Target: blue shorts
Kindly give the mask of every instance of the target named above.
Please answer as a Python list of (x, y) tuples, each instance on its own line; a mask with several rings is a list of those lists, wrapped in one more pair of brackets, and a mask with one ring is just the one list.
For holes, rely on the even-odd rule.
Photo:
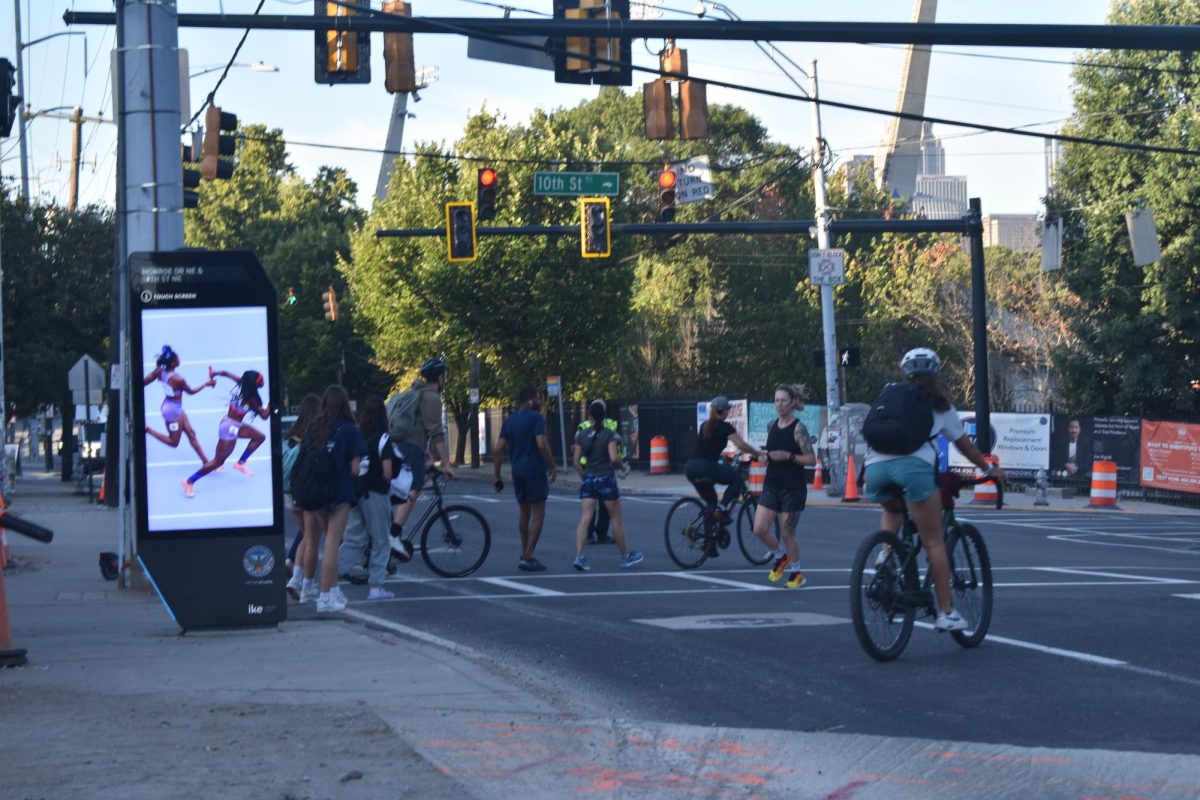
[(593, 498), (604, 501), (611, 501), (619, 499), (619, 492), (615, 474), (611, 472), (592, 474), (585, 474), (580, 486), (579, 495), (580, 499)]
[(907, 502), (921, 502), (933, 495), (936, 489), (934, 466), (921, 458), (910, 456), (873, 463), (866, 468), (865, 490), (868, 501), (881, 503), (896, 497), (898, 488)]
[(513, 476), (512, 481), (515, 495), (518, 503), (538, 503), (547, 501), (549, 490), (549, 484), (547, 474), (543, 471), (526, 476)]

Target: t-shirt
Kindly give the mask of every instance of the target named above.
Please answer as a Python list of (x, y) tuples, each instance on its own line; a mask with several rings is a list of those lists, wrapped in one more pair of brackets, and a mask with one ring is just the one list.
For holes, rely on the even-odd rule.
[(350, 462), (356, 457), (368, 456), (368, 451), (366, 441), (356, 425), (344, 420), (338, 423), (329, 441), (332, 442), (334, 461), (338, 468), (334, 504), (342, 504), (357, 500), (354, 477), (350, 471)]
[[(964, 435), (964, 429), (956, 408), (952, 404), (947, 411), (933, 411), (933, 426), (929, 435), (931, 439), (941, 433), (947, 441), (952, 443)], [(864, 466), (905, 457), (916, 457), (932, 465), (936, 464), (937, 454), (936, 444), (929, 442), (908, 456), (890, 455), (875, 452), (868, 447), (866, 456), (864, 460)]]
[[(369, 463), (364, 483), (366, 490), (380, 494), (387, 494), (390, 487), (390, 481), (383, 478), (383, 465), (386, 460), (391, 462), (393, 477), (397, 475), (401, 464), (403, 460), (396, 454), (387, 432), (382, 432), (372, 436), (367, 443)], [(382, 454), (380, 445), (383, 441)]]
[(618, 440), (618, 435), (611, 429), (604, 427), (597, 430), (590, 426), (578, 431), (574, 443), (581, 448), (581, 456), (587, 461), (583, 464), (585, 474), (597, 474), (612, 473), (616, 470), (609, 456), (608, 443)]
[(508, 443), (513, 477), (531, 477), (547, 470), (548, 466), (537, 447), (536, 436), (545, 436), (545, 419), (539, 412), (523, 407), (505, 420), (502, 426), (500, 436)]
[[(714, 419), (704, 422), (698, 432), (697, 442), (692, 458), (713, 461), (719, 460), (722, 452), (727, 445), (729, 437), (736, 433), (736, 428), (725, 420)], [(710, 434), (705, 437), (704, 432), (706, 426), (710, 427)]]

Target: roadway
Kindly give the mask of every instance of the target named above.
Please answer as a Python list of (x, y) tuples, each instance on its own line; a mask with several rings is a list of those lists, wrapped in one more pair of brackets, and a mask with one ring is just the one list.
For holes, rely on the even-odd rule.
[(570, 568), (578, 503), (571, 489), (554, 490), (537, 556), (550, 568), (542, 574), (517, 571), (516, 506), (508, 490), (498, 498), (481, 482), (459, 480), (451, 488), (456, 500), (472, 504), (487, 516), (493, 531), (492, 552), (480, 572), (463, 579), (438, 579), (416, 558), (388, 582), (396, 600), (366, 603), (365, 587), (347, 586), (351, 616), (373, 624), (479, 652), (507, 666), (514, 679), (621, 717), (691, 725), (870, 735), (1064, 749), (1074, 748), (1200, 754), (1200, 656), (1200, 516), (1082, 511), (999, 511), (960, 506), (960, 518), (976, 523), (991, 548), (996, 590), (992, 630), (982, 646), (966, 651), (922, 622), (898, 662), (876, 664), (860, 649), (848, 620), (848, 573), (857, 542), (877, 526), (877, 512), (867, 504), (811, 507), (801, 521), (802, 564), (810, 583), (798, 591), (767, 583), (764, 569), (747, 564), (735, 545), (696, 571), (682, 572), (669, 560), (663, 543), (662, 524), (673, 495), (625, 495), (624, 508), (631, 547), (645, 551), (647, 560), (632, 570), (619, 570), (614, 545), (589, 546), (593, 572), (580, 575)]

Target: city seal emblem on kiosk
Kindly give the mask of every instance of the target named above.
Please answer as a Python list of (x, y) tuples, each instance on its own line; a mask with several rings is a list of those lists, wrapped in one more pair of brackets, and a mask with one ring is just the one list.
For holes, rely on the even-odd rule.
[(269, 547), (262, 545), (255, 545), (248, 549), (243, 556), (242, 565), (247, 574), (253, 578), (265, 578), (271, 574), (275, 565), (275, 559)]

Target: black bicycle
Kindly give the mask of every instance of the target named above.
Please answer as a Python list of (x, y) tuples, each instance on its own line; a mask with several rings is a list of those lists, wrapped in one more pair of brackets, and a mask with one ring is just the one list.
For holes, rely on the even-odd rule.
[[(853, 562), (850, 583), (851, 618), (858, 641), (867, 654), (879, 661), (890, 661), (898, 657), (908, 644), (917, 613), (935, 617), (938, 609), (930, 573), (927, 567), (922, 577), (917, 556), (921, 549), (918, 532), (901, 498), (897, 497), (887, 507), (904, 515), (899, 534), (884, 530), (871, 534), (860, 544)], [(966, 630), (951, 631), (952, 638), (965, 649), (983, 642), (990, 626), (993, 598), (992, 568), (986, 544), (979, 530), (969, 523), (957, 521), (954, 512), (954, 501), (960, 487), (989, 482), (988, 478), (963, 478), (953, 473), (941, 473), (938, 484), (942, 495), (945, 547), (949, 558), (952, 604), (969, 624)], [(1003, 505), (1003, 488), (997, 483), (996, 509)]]
[[(484, 562), (490, 550), (491, 534), (487, 520), (474, 509), (465, 505), (444, 503), (444, 487), (446, 479), (439, 468), (431, 466), (427, 469), (428, 484), (434, 495), (415, 522), (409, 520), (401, 537), (392, 537), (391, 546), (394, 559), (403, 562), (410, 560), (414, 551), (419, 548), (423, 560), (431, 571), (442, 577), (463, 577), (476, 571)], [(420, 533), (419, 545), (412, 544), (418, 530)]]
[[(664, 533), (668, 554), (679, 567), (685, 570), (699, 568), (709, 557), (714, 557), (719, 549), (724, 550), (731, 546), (733, 537), (727, 526), (705, 513), (705, 504), (697, 497), (684, 497), (676, 501), (669, 510), (665, 522)], [(740, 550), (751, 565), (764, 565), (770, 561), (772, 554), (753, 532), (753, 525), (758, 505), (758, 497), (751, 492), (747, 482), (746, 487), (727, 512), (736, 508), (736, 533)], [(780, 522), (778, 516), (773, 522), (773, 532), (778, 541), (780, 534)], [(694, 481), (698, 488), (703, 485), (715, 485), (711, 480)], [(747, 462), (740, 466), (745, 480), (749, 468)]]

